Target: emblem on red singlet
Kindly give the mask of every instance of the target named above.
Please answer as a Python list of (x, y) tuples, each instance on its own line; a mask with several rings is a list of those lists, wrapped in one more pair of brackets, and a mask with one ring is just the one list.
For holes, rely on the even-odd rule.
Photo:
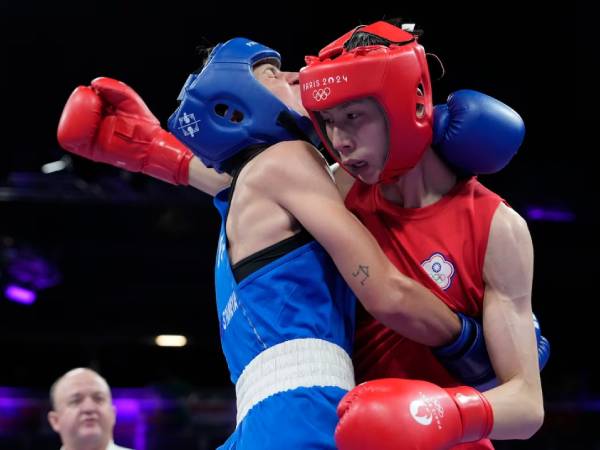
[(447, 290), (450, 286), (455, 272), (454, 265), (441, 254), (436, 252), (420, 264), (427, 273), (436, 283), (442, 290)]

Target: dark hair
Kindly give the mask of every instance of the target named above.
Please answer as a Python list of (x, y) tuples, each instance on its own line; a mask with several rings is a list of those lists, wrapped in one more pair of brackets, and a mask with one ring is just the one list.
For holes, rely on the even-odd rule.
[[(344, 48), (348, 51), (361, 46), (380, 45), (389, 46), (392, 44), (399, 44), (398, 42), (394, 42), (377, 35), (367, 32), (361, 31), (362, 26), (357, 28), (348, 41), (344, 44)], [(419, 37), (423, 34), (423, 31), (419, 29), (410, 30), (403, 28), (403, 25), (409, 24), (409, 23), (400, 18), (384, 20), (388, 23), (399, 28), (402, 28), (414, 36), (413, 40)]]
[(201, 60), (201, 66), (193, 73), (199, 73), (205, 66), (208, 61), (208, 59), (210, 55), (216, 46), (214, 45), (201, 44), (196, 47), (196, 53), (200, 56)]

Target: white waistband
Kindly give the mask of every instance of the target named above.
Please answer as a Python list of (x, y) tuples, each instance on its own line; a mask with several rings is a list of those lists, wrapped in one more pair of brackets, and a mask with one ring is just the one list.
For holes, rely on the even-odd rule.
[(245, 367), (236, 384), (237, 412), (237, 425), (241, 422), (251, 408), (268, 397), (277, 393), (301, 387), (326, 386), (333, 386), (348, 390), (355, 386), (352, 362), (346, 351), (336, 344), (319, 339), (311, 338), (305, 338), (286, 341), (269, 348), (260, 353)]

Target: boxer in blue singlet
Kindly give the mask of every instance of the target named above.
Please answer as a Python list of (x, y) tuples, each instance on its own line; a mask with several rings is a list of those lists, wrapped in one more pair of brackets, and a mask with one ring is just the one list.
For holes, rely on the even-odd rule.
[[(213, 200), (222, 217), (215, 274), (221, 341), (232, 381), (236, 384), (237, 410), (237, 429), (220, 449), (335, 449), (333, 434), (337, 422), (336, 407), (343, 395), (355, 385), (350, 356), (354, 331), (355, 297), (326, 251), (307, 231), (292, 220), (287, 228), (262, 223), (276, 242), (271, 245), (256, 242), (258, 250), (230, 255), (232, 249), (227, 230), (230, 221), (237, 221), (254, 208), (255, 197), (241, 205), (237, 198), (248, 198), (247, 174), (256, 171), (256, 163), (262, 163), (269, 143), (255, 143), (252, 136), (238, 145), (241, 151), (217, 161), (213, 152), (206, 162), (216, 168), (231, 173), (234, 179), (230, 187), (220, 192)], [(310, 123), (293, 111), (288, 111), (278, 99), (260, 85), (259, 79), (271, 78), (270, 67), (254, 76), (256, 62), (278, 63), (279, 55), (265, 47), (244, 39), (235, 39), (215, 48), (201, 74), (188, 81), (188, 88), (203, 96), (205, 103), (189, 109), (190, 95), (179, 108), (181, 120), (176, 121), (175, 132), (192, 134), (196, 122), (204, 132), (210, 119), (201, 115), (214, 113), (209, 103), (217, 102), (230, 111), (254, 104), (261, 105), (254, 112), (239, 111), (256, 121), (285, 109), (291, 124), (289, 130), (270, 123), (267, 128), (280, 128), (278, 140), (309, 138)], [(244, 93), (257, 92), (245, 105), (237, 105), (234, 99), (213, 100), (232, 85)], [(245, 228), (242, 232), (230, 231), (234, 244), (256, 240)], [(219, 137), (211, 140), (219, 142), (222, 150), (224, 138), (237, 139), (218, 129)], [(267, 134), (255, 122), (251, 134)], [(276, 215), (278, 207), (270, 204), (264, 211)], [(223, 71), (231, 71), (229, 76), (223, 77)]]

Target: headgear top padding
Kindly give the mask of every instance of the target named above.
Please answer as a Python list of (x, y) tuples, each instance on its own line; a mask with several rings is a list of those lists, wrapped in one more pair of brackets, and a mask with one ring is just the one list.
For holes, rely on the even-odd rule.
[(254, 66), (261, 61), (272, 60), (278, 66), (281, 59), (279, 53), (259, 43), (243, 38), (235, 38), (215, 47), (211, 53), (206, 64), (200, 73), (189, 76), (179, 96), (180, 105), (168, 120), (168, 129), (198, 156), (207, 167), (212, 167), (221, 172), (229, 159), (248, 147), (260, 145), (271, 145), (281, 141), (303, 139), (309, 140), (315, 144), (319, 142), (309, 119), (300, 115), (280, 101), (255, 78), (252, 71)]
[[(334, 158), (338, 158), (327, 136), (319, 112), (356, 99), (371, 97), (381, 105), (387, 117), (389, 134), (389, 149), (386, 162), (378, 181), (389, 181), (404, 174), (418, 163), (432, 139), (432, 117), (433, 111), (430, 76), (423, 47), (417, 43), (417, 36), (386, 22), (377, 22), (347, 33), (321, 50), (318, 57), (306, 57), (307, 66), (300, 71), (300, 79), (303, 104), (308, 111), (323, 142)], [(362, 46), (349, 50), (345, 49), (344, 44), (357, 32), (369, 33), (384, 39), (390, 45), (376, 45)]]

